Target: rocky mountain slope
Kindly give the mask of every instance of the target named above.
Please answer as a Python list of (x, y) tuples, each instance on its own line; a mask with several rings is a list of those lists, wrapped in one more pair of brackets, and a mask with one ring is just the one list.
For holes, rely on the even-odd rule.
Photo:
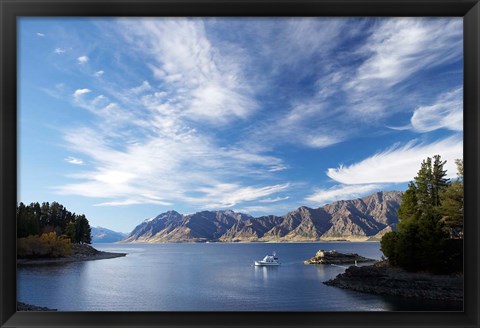
[(402, 192), (395, 191), (379, 192), (360, 199), (339, 201), (314, 209), (303, 206), (283, 216), (269, 215), (256, 218), (248, 215), (229, 211), (205, 211), (187, 215), (183, 215), (175, 211), (171, 211), (161, 214), (154, 218), (146, 220), (136, 227), (124, 241), (129, 242), (197, 242), (214, 241), (231, 242), (272, 241), (279, 242), (335, 240), (350, 240), (354, 241), (377, 240), (386, 232), (394, 229), (398, 221), (397, 212), (401, 202)]

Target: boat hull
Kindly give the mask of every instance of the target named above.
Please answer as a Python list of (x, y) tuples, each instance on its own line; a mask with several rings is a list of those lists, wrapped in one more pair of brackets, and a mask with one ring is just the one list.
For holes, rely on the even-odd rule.
[(278, 266), (281, 264), (279, 263), (270, 263), (259, 261), (255, 261), (255, 266)]

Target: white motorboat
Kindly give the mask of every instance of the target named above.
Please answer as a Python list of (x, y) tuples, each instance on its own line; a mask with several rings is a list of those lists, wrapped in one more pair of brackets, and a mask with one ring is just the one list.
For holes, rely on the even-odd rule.
[(267, 255), (260, 261), (255, 261), (255, 266), (276, 266), (280, 265), (279, 259), (278, 258), (274, 252), (272, 255)]

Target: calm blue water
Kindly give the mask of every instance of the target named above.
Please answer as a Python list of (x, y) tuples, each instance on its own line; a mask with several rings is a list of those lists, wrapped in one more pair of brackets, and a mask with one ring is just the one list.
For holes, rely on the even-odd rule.
[[(373, 295), (326, 286), (321, 283), (345, 271), (342, 267), (319, 265), (304, 265), (303, 261), (310, 258), (320, 249), (334, 249), (341, 252), (354, 252), (369, 258), (380, 259), (379, 243), (346, 243), (236, 243), (182, 244), (97, 244), (93, 246), (100, 250), (129, 253), (126, 257), (103, 260), (33, 266), (19, 266), (17, 271), (18, 301), (53, 308), (63, 311), (361, 311), (432, 310), (436, 311), (461, 310), (461, 304), (457, 303), (419, 301)], [(281, 267), (253, 267), (253, 261), (261, 259), (272, 250), (276, 252), (282, 263)]]

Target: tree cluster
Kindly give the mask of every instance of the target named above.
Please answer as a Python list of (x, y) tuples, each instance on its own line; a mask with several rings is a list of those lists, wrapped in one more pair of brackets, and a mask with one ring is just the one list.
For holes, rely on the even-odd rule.
[(18, 204), (17, 209), (17, 238), (22, 238), (35, 235), (41, 235), (53, 232), (58, 236), (65, 236), (73, 243), (91, 243), (91, 229), (88, 221), (84, 214), (78, 215), (69, 211), (62, 205), (56, 202), (49, 203), (47, 202), (40, 204), (38, 202), (29, 204), (28, 206), (22, 203)]
[(396, 231), (385, 234), (381, 241), (381, 249), (391, 265), (400, 267), (410, 271), (426, 271), (438, 273), (462, 272), (463, 263), (463, 163), (460, 159), (456, 161), (459, 173), (459, 178), (453, 182), (446, 178), (447, 173), (444, 167), (446, 161), (442, 161), (440, 155), (436, 155), (423, 161), (416, 177), (410, 183), (402, 198), (402, 203), (398, 211), (399, 223)]

